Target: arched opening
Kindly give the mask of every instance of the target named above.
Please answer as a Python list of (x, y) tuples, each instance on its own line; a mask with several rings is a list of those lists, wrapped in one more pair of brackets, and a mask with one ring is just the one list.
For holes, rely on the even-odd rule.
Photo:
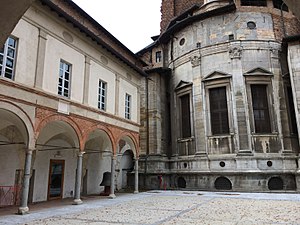
[(122, 170), (122, 184), (121, 189), (124, 189), (129, 188), (128, 177), (128, 173), (129, 173), (133, 172), (134, 168), (134, 156), (132, 151), (130, 150), (126, 150), (123, 154), (121, 158), (120, 167)]
[(133, 188), (134, 184), (134, 160), (136, 149), (135, 151), (135, 146), (131, 138), (127, 136), (123, 136), (120, 140), (118, 144), (119, 152), (117, 159), (117, 163), (116, 167), (117, 173), (117, 182), (116, 187), (117, 185), (117, 190), (122, 190), (129, 189)]
[(228, 178), (224, 177), (219, 177), (215, 180), (215, 184), (214, 184), (216, 189), (219, 190), (232, 190), (232, 184), (230, 180)]
[(71, 125), (63, 121), (50, 121), (41, 131), (36, 141), (37, 150), (36, 155), (32, 158), (33, 172), (32, 179), (33, 181), (31, 186), (33, 202), (37, 202), (42, 201), (60, 198), (74, 197), (74, 188), (77, 165), (77, 154), (79, 151), (79, 140), (77, 134)]
[(282, 178), (278, 177), (273, 177), (269, 179), (268, 184), (268, 189), (271, 190), (283, 190), (284, 185), (283, 182)]
[(85, 153), (83, 157), (82, 192), (83, 195), (87, 195), (98, 194), (104, 191), (105, 186), (99, 184), (103, 181), (103, 177), (106, 172), (111, 171), (112, 144), (110, 139), (108, 135), (104, 130), (96, 129), (90, 133), (87, 140), (85, 144), (85, 150), (84, 148)]
[(186, 188), (186, 181), (183, 177), (179, 177), (177, 180), (178, 188)]
[(17, 205), (20, 201), (20, 193), (23, 179), (25, 159), (25, 152), (24, 148), (28, 147), (29, 136), (28, 131), (24, 122), (17, 114), (8, 110), (4, 109), (0, 109), (0, 158), (2, 159), (0, 165), (0, 192), (6, 194), (0, 195), (0, 206)]

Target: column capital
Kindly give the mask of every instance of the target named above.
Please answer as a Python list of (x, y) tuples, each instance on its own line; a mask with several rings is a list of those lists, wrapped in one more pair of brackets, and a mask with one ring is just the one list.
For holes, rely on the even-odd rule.
[(79, 151), (77, 155), (80, 157), (81, 157), (86, 153), (83, 151)]
[(35, 152), (36, 150), (36, 148), (26, 148), (25, 150), (27, 154), (32, 154), (34, 150)]

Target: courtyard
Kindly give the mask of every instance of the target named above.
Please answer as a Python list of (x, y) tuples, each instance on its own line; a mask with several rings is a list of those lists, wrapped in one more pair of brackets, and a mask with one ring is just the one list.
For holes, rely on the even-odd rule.
[(7, 225), (17, 224), (36, 225), (45, 224), (49, 225), (66, 224), (70, 225), (81, 224), (89, 224), (93, 225), (108, 224), (150, 224), (154, 225), (163, 224), (208, 224), (215, 225), (220, 224), (224, 225), (235, 224), (300, 224), (300, 195), (293, 193), (248, 193), (226, 192), (179, 191), (164, 191), (158, 190), (133, 194), (127, 193), (117, 194), (117, 198), (113, 199), (108, 199), (107, 197), (93, 196), (83, 198), (84, 202), (82, 205), (72, 205), (72, 199), (67, 199), (36, 204), (30, 206), (30, 213), (23, 216), (15, 214), (14, 208), (4, 209), (0, 209), (0, 224)]

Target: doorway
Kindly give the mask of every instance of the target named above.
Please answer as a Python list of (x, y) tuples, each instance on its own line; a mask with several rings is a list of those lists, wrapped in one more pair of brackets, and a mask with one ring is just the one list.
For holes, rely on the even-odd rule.
[(50, 160), (49, 176), (48, 191), (48, 200), (57, 199), (63, 198), (62, 197), (63, 192), (64, 174), (64, 167), (65, 161), (63, 160)]

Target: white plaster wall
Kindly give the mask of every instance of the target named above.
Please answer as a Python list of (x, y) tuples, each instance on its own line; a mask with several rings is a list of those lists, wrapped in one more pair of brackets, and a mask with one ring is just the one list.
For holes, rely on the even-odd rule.
[(17, 56), (15, 64), (15, 81), (31, 87), (34, 85), (35, 76), (35, 72), (37, 56), (38, 38), (39, 33), (38, 28), (34, 26), (25, 21), (26, 20), (21, 19), (13, 31), (12, 36), (17, 38), (17, 52), (16, 56)]
[(114, 114), (115, 110), (115, 75), (112, 71), (107, 69), (104, 67), (93, 61), (91, 61), (90, 71), (89, 90), (89, 105), (96, 108), (98, 107), (98, 95), (99, 79), (107, 83), (107, 87), (106, 106), (106, 112), (113, 114)]
[(139, 108), (137, 102), (138, 92), (136, 87), (127, 81), (123, 79), (120, 79), (120, 83), (119, 102), (119, 116), (125, 118), (125, 97), (126, 93), (130, 95), (131, 95), (131, 121), (138, 122), (137, 120), (138, 116)]
[(99, 154), (91, 154), (89, 156), (87, 168), (88, 170), (87, 191), (88, 194), (99, 194), (103, 189), (103, 187), (99, 185), (102, 181), (104, 172), (110, 172), (111, 164), (111, 155)]
[(85, 59), (83, 55), (77, 51), (51, 36), (49, 35), (47, 39), (46, 53), (45, 60), (44, 76), (43, 85), (43, 89), (53, 94), (57, 95), (58, 82), (59, 76), (60, 60), (66, 61), (68, 63), (72, 65), (71, 76), (71, 82), (70, 84), (71, 88), (70, 99), (78, 102), (82, 102), (83, 98), (84, 74), (84, 67)]
[[(15, 174), (17, 169), (23, 169), (22, 165), (23, 166), (25, 158), (25, 152), (20, 149), (15, 145), (14, 147), (12, 146), (1, 146), (0, 151), (0, 160), (1, 158), (0, 169), (1, 173), (0, 174), (0, 186), (11, 186), (15, 185)], [(4, 140), (1, 136), (0, 137), (1, 140)]]
[[(47, 201), (48, 184), (49, 174), (50, 159), (57, 160), (65, 160), (64, 177), (63, 198), (72, 197), (74, 193), (75, 185), (75, 181), (77, 162), (77, 158), (76, 153), (72, 150), (61, 150), (62, 157), (58, 158), (55, 158), (56, 151), (37, 151), (36, 158), (34, 164), (33, 169), (35, 169), (35, 178), (33, 194), (33, 202)], [(55, 141), (47, 143), (50, 145), (56, 145), (58, 146), (62, 144), (62, 142)]]

